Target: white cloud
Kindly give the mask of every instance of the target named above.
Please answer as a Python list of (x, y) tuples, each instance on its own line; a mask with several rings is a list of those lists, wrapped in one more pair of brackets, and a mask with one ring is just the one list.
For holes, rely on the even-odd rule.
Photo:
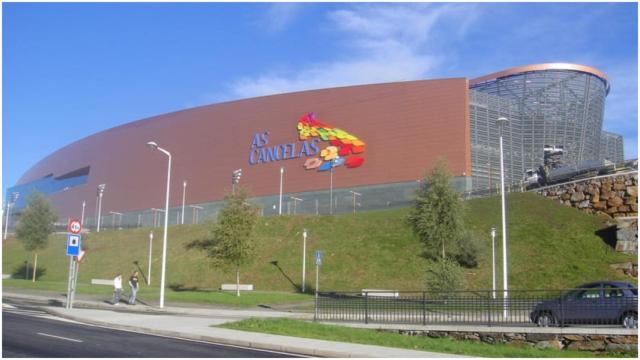
[(436, 23), (452, 21), (459, 24), (455, 32), (457, 36), (462, 36), (476, 15), (473, 11), (468, 11), (473, 5), (449, 4), (436, 4), (364, 5), (360, 4), (328, 13), (327, 17), (334, 30), (339, 32), (343, 43), (339, 44), (344, 47), (343, 58), (321, 63), (309, 63), (300, 70), (293, 72), (272, 71), (253, 77), (241, 78), (229, 85), (233, 99), (312, 89), (371, 83), (411, 80), (423, 78), (440, 63), (433, 35)]
[(301, 4), (297, 3), (272, 3), (269, 7), (264, 16), (263, 21), (269, 31), (276, 32), (283, 30), (295, 19), (301, 8)]

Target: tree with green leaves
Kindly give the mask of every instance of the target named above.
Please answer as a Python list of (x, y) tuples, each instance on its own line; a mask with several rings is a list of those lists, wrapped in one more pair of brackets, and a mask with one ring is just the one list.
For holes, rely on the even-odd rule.
[(455, 261), (446, 258), (440, 261), (429, 261), (426, 273), (426, 287), (431, 291), (444, 293), (452, 291), (458, 290), (464, 287), (464, 277), (462, 269)]
[(247, 202), (248, 195), (246, 190), (238, 186), (233, 193), (225, 197), (225, 206), (218, 215), (218, 219), (210, 232), (208, 238), (190, 243), (188, 248), (196, 248), (206, 251), (209, 258), (216, 264), (226, 265), (235, 267), (236, 272), (237, 296), (240, 296), (239, 286), (240, 282), (240, 267), (250, 261), (254, 253), (254, 229), (258, 219), (257, 209)]
[(408, 218), (409, 224), (424, 246), (426, 257), (433, 259), (445, 259), (447, 255), (455, 255), (458, 251), (458, 245), (464, 235), (464, 226), (463, 222), (464, 206), (458, 193), (450, 186), (451, 178), (445, 162), (441, 161), (425, 177), (417, 192), (416, 203)]
[(37, 270), (37, 251), (47, 247), (49, 235), (54, 232), (57, 215), (46, 197), (41, 192), (33, 192), (27, 199), (27, 205), (21, 214), (16, 227), (16, 236), (18, 240), (23, 242), (25, 250), (29, 252), (34, 252), (34, 263), (33, 280), (35, 283)]

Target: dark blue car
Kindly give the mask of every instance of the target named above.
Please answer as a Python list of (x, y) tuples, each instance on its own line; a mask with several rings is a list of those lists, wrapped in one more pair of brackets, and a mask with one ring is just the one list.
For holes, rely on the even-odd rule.
[(638, 290), (634, 285), (624, 282), (601, 281), (585, 284), (564, 294), (560, 298), (539, 302), (530, 314), (531, 321), (541, 327), (554, 326), (561, 326), (567, 324), (603, 325), (620, 324), (627, 328), (637, 328)]

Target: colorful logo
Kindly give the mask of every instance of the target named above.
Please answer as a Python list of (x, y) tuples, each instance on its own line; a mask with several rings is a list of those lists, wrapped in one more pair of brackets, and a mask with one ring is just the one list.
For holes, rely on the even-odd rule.
[(318, 138), (325, 142), (329, 142), (329, 146), (321, 150), (319, 159), (316, 157), (307, 159), (304, 164), (305, 169), (309, 170), (314, 169), (318, 171), (326, 171), (332, 168), (344, 165), (348, 168), (356, 168), (361, 166), (364, 162), (364, 158), (354, 154), (362, 154), (365, 149), (365, 143), (356, 137), (345, 131), (331, 126), (318, 120), (313, 113), (308, 113), (300, 118), (297, 125), (299, 139), (305, 141), (311, 138)]

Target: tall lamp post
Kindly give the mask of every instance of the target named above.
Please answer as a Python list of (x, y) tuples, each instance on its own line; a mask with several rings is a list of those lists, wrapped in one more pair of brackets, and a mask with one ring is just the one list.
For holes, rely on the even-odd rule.
[(495, 242), (496, 228), (492, 226), (491, 230), (492, 246), (492, 298), (495, 299), (496, 297), (496, 271), (495, 266), (496, 268), (495, 255)]
[(5, 228), (4, 237), (5, 241), (7, 239), (8, 225), (10, 217), (10, 213), (11, 209), (15, 204), (19, 196), (19, 192), (13, 192), (7, 202), (7, 214), (5, 224)]
[(84, 200), (82, 203), (81, 223), (83, 226), (84, 224), (84, 218), (86, 202)]
[(187, 181), (185, 179), (183, 182), (183, 191), (182, 204), (181, 223), (183, 226), (184, 222), (185, 202), (186, 190), (187, 185)]
[(167, 155), (168, 159), (167, 182), (166, 191), (164, 224), (163, 245), (162, 258), (161, 273), (160, 296), (160, 308), (164, 308), (164, 292), (165, 282), (166, 260), (167, 239), (168, 219), (169, 195), (170, 186), (171, 164), (172, 157), (170, 153), (166, 150), (160, 147), (159, 147), (157, 143), (153, 141), (148, 141), (147, 146), (152, 150), (158, 150)]
[(502, 219), (503, 254), (503, 297), (504, 305), (503, 314), (506, 319), (508, 316), (508, 260), (507, 256), (508, 252), (507, 246), (508, 242), (507, 221), (506, 206), (505, 181), (504, 159), (503, 142), (503, 128), (508, 123), (508, 119), (504, 117), (497, 118), (497, 124), (499, 128), (500, 161), (501, 179), (501, 197)]
[(303, 248), (302, 269), (302, 286), (301, 284), (302, 293), (305, 293), (305, 286), (306, 278), (305, 280), (306, 274), (306, 246), (307, 234), (307, 230), (306, 227), (303, 231)]
[(282, 166), (280, 169), (280, 181), (279, 202), (278, 215), (282, 215), (282, 205), (283, 187), (283, 177), (284, 169)]
[(98, 205), (97, 224), (96, 232), (100, 232), (101, 216), (101, 206), (103, 195), (106, 185), (107, 184), (101, 184), (99, 185), (98, 186), (98, 196), (99, 200)]
[(149, 236), (149, 255), (148, 268), (147, 285), (150, 286), (151, 280), (151, 272), (152, 252), (152, 248), (153, 236), (153, 231), (150, 231)]

